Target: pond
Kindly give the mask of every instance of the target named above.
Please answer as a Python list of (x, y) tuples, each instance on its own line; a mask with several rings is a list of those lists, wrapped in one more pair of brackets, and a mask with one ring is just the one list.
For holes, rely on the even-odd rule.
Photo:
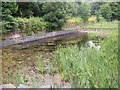
[[(2, 58), (2, 67), (3, 83), (11, 83), (15, 85), (20, 83), (24, 83), (31, 86), (31, 85), (33, 82), (34, 81), (30, 79), (35, 79), (41, 81), (43, 78), (43, 76), (39, 74), (39, 72), (36, 68), (37, 61), (40, 59), (36, 58), (41, 56), (39, 55), (42, 55), (42, 59), (46, 61), (44, 62), (48, 62), (52, 59), (53, 55), (53, 52), (46, 51), (42, 51), (36, 50), (32, 48), (28, 49), (22, 50), (17, 51), (19, 50), (13, 50), (3, 49)], [(36, 80), (35, 82), (37, 82)], [(24, 79), (21, 79), (22, 78)]]
[[(2, 50), (2, 75), (3, 79), (2, 80), (3, 84), (11, 83), (12, 84), (16, 85), (16, 86), (20, 84), (24, 84), (31, 87), (40, 87), (45, 86), (45, 87), (49, 85), (51, 86), (55, 85), (60, 84), (63, 86), (71, 87), (69, 82), (65, 82), (58, 73), (50, 74), (48, 68), (49, 70), (49, 67), (50, 63), (54, 56), (54, 53), (57, 45), (58, 46), (60, 44), (69, 45), (70, 43), (74, 44), (82, 40), (78, 38), (73, 40), (71, 38), (70, 42), (68, 39), (67, 43), (65, 39), (65, 41), (61, 41), (57, 44), (51, 43), (50, 42), (46, 44), (42, 44), (33, 46), (21, 48), (19, 48), (19, 45), (15, 45), (4, 47)], [(43, 63), (45, 64), (41, 66), (41, 67), (39, 66)], [(43, 72), (42, 70), (43, 67)]]
[(89, 38), (85, 36), (85, 37), (81, 39), (82, 38), (76, 37), (78, 38), (73, 38), (65, 39), (61, 41), (61, 40), (57, 42), (49, 42), (40, 44), (32, 45), (28, 46), (30, 47), (25, 47), (27, 46), (21, 48), (21, 45), (15, 45), (9, 46), (2, 48), (2, 83), (5, 84), (9, 83), (13, 84), (17, 86), (17, 85), (22, 84), (32, 87), (42, 87), (53, 86), (51, 87), (58, 85), (62, 87), (71, 87), (70, 82), (68, 82), (64, 81), (62, 77), (61, 77), (59, 73), (53, 73), (51, 74), (50, 70), (49, 72), (50, 67), (49, 67), (52, 60), (53, 60), (56, 48), (60, 45), (63, 45), (68, 46), (72, 44), (72, 45), (76, 44), (79, 46), (83, 43), (87, 41), (88, 39)]

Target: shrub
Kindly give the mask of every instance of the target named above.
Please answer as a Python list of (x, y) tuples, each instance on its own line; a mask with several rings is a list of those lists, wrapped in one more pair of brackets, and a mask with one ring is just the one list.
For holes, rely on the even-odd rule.
[(43, 4), (42, 9), (44, 14), (43, 17), (45, 20), (46, 21), (48, 22), (48, 26), (49, 30), (48, 32), (56, 31), (57, 30), (61, 30), (62, 27), (66, 22), (67, 17), (69, 17), (71, 12), (70, 5), (68, 3), (64, 2), (58, 2), (60, 3), (56, 2), (47, 2)]
[(83, 21), (80, 17), (73, 17), (69, 19), (66, 21), (69, 23), (77, 22), (76, 23), (84, 22)]
[(105, 4), (103, 5), (102, 5), (100, 9), (102, 17), (104, 17), (104, 19), (107, 19), (105, 20), (110, 21), (112, 16), (112, 12), (110, 7), (109, 4)]
[(2, 28), (1, 33), (6, 34), (4, 33), (14, 32), (16, 30), (17, 26), (15, 21), (13, 17), (12, 20), (12, 21), (7, 20), (9, 21), (6, 20), (2, 20), (1, 24)]
[(35, 33), (36, 33), (46, 30), (47, 26), (47, 24), (44, 20), (43, 18), (36, 17), (32, 17), (28, 19), (27, 18), (23, 18), (17, 17), (19, 18), (13, 18), (13, 21), (12, 22), (8, 21), (2, 20), (2, 22), (0, 22), (0, 25), (2, 25), (2, 31), (1, 29), (0, 33), (5, 33), (3, 34), (16, 31), (20, 31), (22, 33), (26, 33), (24, 34), (31, 35), (33, 31)]
[(1, 31), (2, 33), (13, 32), (15, 31), (16, 25), (14, 18), (12, 15), (13, 14), (17, 12), (18, 8), (17, 4), (15, 3), (17, 2), (2, 2), (1, 6), (2, 5), (1, 13), (2, 12), (0, 15), (1, 18), (2, 16), (2, 30)]
[(89, 23), (95, 23), (96, 21), (96, 17), (95, 16), (91, 16), (88, 20)]
[(91, 8), (89, 3), (81, 3), (81, 4), (78, 10), (78, 15), (82, 18), (84, 22), (88, 21), (88, 20), (90, 16)]
[[(67, 23), (72, 23), (83, 24), (84, 22), (82, 18), (78, 17), (73, 17), (69, 19), (68, 18)], [(88, 20), (87, 22), (90, 23), (95, 23), (96, 21), (96, 17), (95, 16), (91, 16)]]
[(31, 25), (30, 24), (32, 31), (36, 32), (35, 31), (45, 30), (46, 28), (46, 21), (45, 23), (44, 19), (40, 18), (30, 18), (29, 21)]
[(31, 32), (37, 33), (39, 31), (45, 30), (47, 26), (46, 23), (43, 18), (35, 17), (37, 18), (32, 17), (28, 19), (26, 18), (16, 18), (16, 21), (18, 25), (18, 29), (19, 29), (23, 32), (29, 34), (33, 33)]

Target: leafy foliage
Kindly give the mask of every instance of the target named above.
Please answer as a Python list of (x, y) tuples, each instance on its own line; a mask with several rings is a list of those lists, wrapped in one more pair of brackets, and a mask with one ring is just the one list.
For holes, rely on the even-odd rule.
[(16, 18), (16, 22), (19, 30), (24, 33), (29, 34), (33, 33), (31, 32), (37, 33), (39, 31), (47, 30), (46, 29), (47, 26), (46, 23), (43, 18), (41, 18), (37, 17), (39, 18), (35, 17), (37, 18), (32, 17), (28, 19), (26, 18)]
[(90, 4), (91, 6), (91, 15), (96, 15), (100, 9), (101, 5), (105, 4), (105, 2), (94, 2)]
[(74, 22), (79, 23), (83, 21), (80, 17), (73, 17), (67, 20), (68, 23), (73, 23)]
[(32, 16), (36, 16), (34, 17), (38, 16), (42, 16), (42, 7), (43, 3), (37, 2), (17, 2), (17, 3), (19, 7), (18, 8), (18, 12), (17, 10), (16, 16), (25, 17), (30, 18)]
[(89, 19), (91, 10), (90, 5), (89, 3), (82, 3), (80, 6), (78, 11), (80, 16), (84, 21), (85, 22)]
[[(105, 2), (95, 2), (91, 3), (83, 2), (44, 2), (46, 3), (38, 2), (2, 2), (2, 10), (1, 8), (2, 12), (1, 16), (2, 18), (2, 23), (1, 21), (3, 31), (1, 30), (0, 32), (4, 33), (13, 32), (16, 30), (18, 30), (15, 18), (17, 17), (26, 18), (37, 17), (44, 18), (45, 22), (47, 22), (47, 30), (48, 32), (56, 30), (61, 30), (61, 28), (66, 22), (68, 18), (71, 18), (71, 16), (78, 17), (83, 18), (81, 19), (85, 22), (90, 20), (89, 19), (91, 15), (95, 15), (98, 22), (99, 21), (103, 20), (103, 18), (107, 20), (107, 21), (114, 20), (119, 20), (120, 16), (119, 11), (119, 2), (114, 2), (109, 3)], [(30, 26), (27, 32), (31, 31), (35, 31), (37, 28), (36, 26), (38, 26), (38, 28), (39, 29), (39, 25), (35, 25), (31, 26), (31, 27)], [(37, 23), (38, 23), (37, 21), (33, 20), (28, 20)], [(31, 30), (29, 29), (32, 27), (32, 29)], [(95, 21), (91, 21), (89, 22), (93, 22)], [(28, 22), (26, 21), (25, 21), (26, 23)], [(26, 25), (29, 26), (29, 25), (30, 24)], [(43, 22), (44, 24), (44, 21)]]
[(112, 14), (112, 18), (110, 19), (115, 20), (120, 20), (120, 2), (114, 2), (109, 4), (111, 8)]
[(100, 10), (103, 17), (108, 21), (110, 21), (112, 16), (112, 12), (110, 7), (109, 4), (105, 4), (101, 6)]
[(12, 15), (17, 12), (18, 8), (17, 4), (15, 3), (17, 2), (2, 2), (2, 21), (3, 25), (2, 23), (3, 27), (2, 25), (4, 31), (2, 32), (4, 33), (10, 31), (15, 31), (16, 24), (15, 23), (14, 17)]
[(48, 22), (49, 29), (50, 31), (57, 30), (61, 29), (61, 28), (64, 24), (66, 21), (67, 16), (68, 16), (70, 11), (68, 3), (64, 2), (58, 2), (60, 3), (54, 2), (47, 2), (49, 3), (44, 3), (42, 7), (43, 13), (44, 13), (44, 17), (43, 15), (44, 19)]

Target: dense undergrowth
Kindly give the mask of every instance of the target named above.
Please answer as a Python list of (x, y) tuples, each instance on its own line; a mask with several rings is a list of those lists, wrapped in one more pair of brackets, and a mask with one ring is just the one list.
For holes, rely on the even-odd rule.
[[(47, 24), (44, 20), (43, 18), (36, 17), (32, 17), (28, 19), (27, 18), (23, 18), (17, 17), (19, 18), (14, 18), (14, 21), (15, 25), (10, 25), (12, 24), (6, 21), (2, 21), (2, 33), (8, 33), (12, 31), (13, 32), (19, 31), (17, 32), (23, 33), (29, 35), (31, 35), (32, 32), (36, 33), (41, 32), (44, 30), (46, 30), (47, 26)], [(12, 27), (12, 30), (11, 29)]]
[[(55, 51), (54, 57), (49, 63), (49, 67), (47, 71), (49, 72), (46, 72), (53, 75), (56, 73), (60, 74), (64, 81), (69, 82), (71, 83), (72, 87), (89, 88), (118, 88), (118, 48), (118, 38), (117, 40), (118, 35), (116, 33), (112, 33), (112, 36), (107, 37), (102, 40), (100, 40), (100, 50), (96, 50), (95, 48), (90, 48), (86, 43), (84, 44), (79, 48), (79, 47), (78, 43), (77, 45), (61, 46), (61, 45), (57, 47), (57, 48)], [(27, 79), (25, 75), (20, 74), (15, 76), (17, 77), (13, 79), (11, 75), (10, 78), (10, 82), (16, 83), (14, 84), (16, 85), (23, 84), (27, 85), (26, 84), (28, 81), (28, 77)], [(39, 74), (44, 76), (46, 71), (45, 67), (46, 65), (42, 57), (38, 56), (37, 57), (38, 60), (37, 64), (36, 69), (39, 73)], [(33, 80), (33, 85), (35, 85), (36, 80)], [(95, 36), (91, 36), (92, 38), (90, 39), (94, 39)]]
[[(48, 26), (48, 22), (46, 22), (43, 18), (37, 17), (23, 18), (17, 17), (19, 18), (14, 18), (14, 20), (13, 20), (14, 22), (9, 22), (2, 20), (4, 21), (0, 22), (0, 24), (2, 27), (0, 31), (0, 33), (2, 33), (4, 37), (4, 34), (8, 34), (12, 32), (17, 32), (28, 35), (32, 35), (32, 33), (36, 34), (37, 33), (44, 33), (49, 30)], [(73, 17), (67, 20), (67, 22), (63, 27), (64, 30), (68, 30), (72, 28), (75, 28), (79, 26), (79, 27), (88, 28), (118, 28), (118, 21), (115, 21), (107, 22), (103, 19), (99, 22), (97, 22), (96, 17), (92, 16), (92, 18), (91, 16), (85, 24), (83, 21), (84, 20), (79, 17)]]
[(45, 30), (47, 27), (47, 23), (43, 20), (45, 19), (37, 17), (35, 18), (36, 17), (32, 17), (28, 19), (24, 18), (16, 18), (16, 21), (18, 25), (17, 26), (19, 30), (21, 30), (26, 33), (31, 33), (32, 32), (37, 33), (39, 30), (39, 32)]
[(74, 17), (70, 19), (69, 18), (66, 24), (64, 25), (63, 29), (66, 30), (71, 30), (79, 28), (105, 28), (118, 29), (118, 21), (113, 21), (107, 22), (106, 20), (102, 19), (101, 21), (97, 22), (96, 17), (90, 17), (88, 21), (84, 23), (82, 19), (79, 17)]
[(112, 37), (107, 38), (100, 42), (100, 46), (101, 46), (100, 50), (98, 52), (96, 49), (88, 47), (89, 46), (84, 45), (79, 49), (77, 45), (75, 45), (67, 47), (60, 46), (56, 51), (55, 57), (53, 61), (52, 62), (51, 69), (52, 67), (51, 72), (55, 72), (60, 73), (64, 80), (71, 82), (72, 86), (72, 87), (89, 88), (117, 88), (118, 86), (118, 68), (117, 70), (118, 63), (117, 58), (118, 60), (118, 46), (117, 35), (110, 36)]

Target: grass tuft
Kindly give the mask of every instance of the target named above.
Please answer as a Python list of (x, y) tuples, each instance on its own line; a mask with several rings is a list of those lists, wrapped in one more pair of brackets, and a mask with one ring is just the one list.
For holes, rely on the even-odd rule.
[(80, 50), (79, 49), (77, 45), (75, 45), (67, 47), (60, 46), (56, 51), (55, 57), (53, 60), (52, 65), (53, 63), (53, 68), (56, 68), (57, 71), (56, 72), (60, 73), (62, 77), (63, 77), (65, 81), (67, 81), (71, 82), (72, 86), (72, 87), (89, 88), (118, 88), (118, 68), (117, 70), (118, 63), (117, 59), (118, 53), (118, 46), (117, 48), (118, 43), (117, 39), (117, 35), (114, 35), (110, 37), (105, 39), (102, 41), (100, 43), (101, 48), (100, 51), (97, 51), (93, 48), (91, 48), (87, 46), (82, 46)]

